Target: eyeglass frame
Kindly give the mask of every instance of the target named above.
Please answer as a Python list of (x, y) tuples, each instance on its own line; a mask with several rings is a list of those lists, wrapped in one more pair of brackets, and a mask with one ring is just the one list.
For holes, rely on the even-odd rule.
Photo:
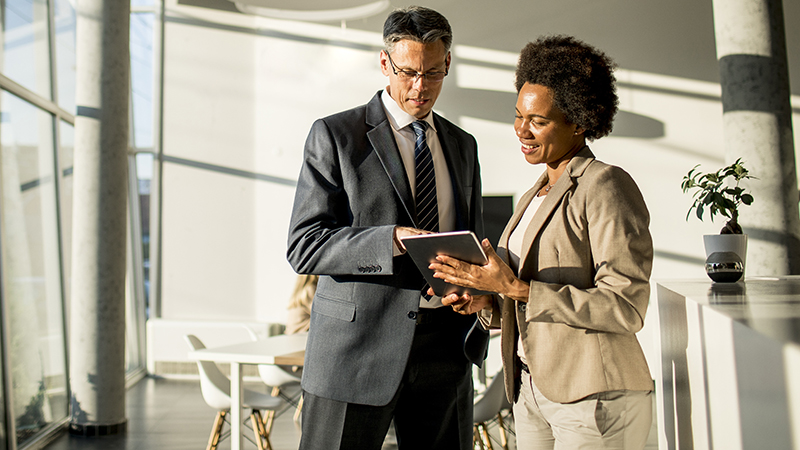
[[(444, 72), (439, 71), (422, 73), (411, 70), (402, 69), (398, 69), (395, 65), (388, 51), (385, 51), (394, 75), (398, 77), (398, 79), (415, 83), (418, 79), (422, 79), (428, 82), (435, 83), (443, 82), (444, 78), (449, 74), (449, 68), (446, 64), (446, 68)], [(438, 80), (429, 79), (429, 75), (442, 75), (442, 79)], [(404, 79), (399, 76), (398, 71), (408, 78)], [(445, 59), (445, 64), (448, 62)]]

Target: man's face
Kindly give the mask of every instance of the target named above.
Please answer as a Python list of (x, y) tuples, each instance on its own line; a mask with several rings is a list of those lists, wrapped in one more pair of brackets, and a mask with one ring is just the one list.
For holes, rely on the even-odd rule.
[(441, 41), (425, 44), (409, 40), (401, 40), (395, 44), (392, 54), (388, 55), (385, 51), (381, 51), (380, 62), (383, 75), (390, 77), (388, 91), (391, 96), (404, 111), (419, 119), (426, 117), (430, 112), (441, 91), (443, 80), (435, 81), (429, 79), (439, 77), (404, 77), (401, 71), (423, 74), (444, 73), (448, 71), (450, 63), (450, 54), (445, 49), (444, 45)]

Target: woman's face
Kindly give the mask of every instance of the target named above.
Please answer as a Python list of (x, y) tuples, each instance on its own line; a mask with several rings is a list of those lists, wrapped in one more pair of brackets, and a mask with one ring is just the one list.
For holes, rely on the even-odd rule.
[(554, 168), (569, 161), (585, 144), (583, 129), (574, 124), (567, 123), (564, 114), (553, 105), (552, 90), (542, 85), (525, 83), (519, 92), (516, 107), (516, 116), (514, 124), (515, 131), (521, 143), (521, 150), (529, 164), (540, 164), (544, 163)]

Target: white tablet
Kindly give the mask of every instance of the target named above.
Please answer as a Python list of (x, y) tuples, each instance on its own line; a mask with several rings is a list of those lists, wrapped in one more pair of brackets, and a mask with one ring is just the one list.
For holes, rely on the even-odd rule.
[(488, 262), (486, 255), (475, 234), (471, 231), (456, 231), (452, 232), (433, 233), (406, 237), (401, 239), (409, 254), (416, 265), (436, 294), (441, 296), (456, 292), (460, 295), (466, 292), (476, 295), (491, 294), (488, 292), (449, 284), (438, 278), (433, 277), (433, 271), (427, 267), (434, 261), (437, 255), (445, 255), (474, 264), (484, 265)]

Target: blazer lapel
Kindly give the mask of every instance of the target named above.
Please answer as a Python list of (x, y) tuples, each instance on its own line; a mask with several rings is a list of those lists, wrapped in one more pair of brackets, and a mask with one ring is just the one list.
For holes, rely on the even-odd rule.
[(517, 205), (515, 210), (511, 217), (498, 242), (498, 255), (518, 274), (519, 268), (514, 266), (508, 250), (510, 235), (517, 227), (525, 211), (536, 193), (545, 184), (541, 176), (540, 178), (531, 189), (524, 193)]
[[(561, 176), (545, 197), (532, 219), (524, 234), (522, 246), (522, 252), (520, 256), (520, 265), (518, 274), (522, 272), (533, 242), (540, 232), (545, 223), (559, 204), (561, 199), (566, 193), (572, 185), (572, 180), (567, 176)], [(544, 185), (548, 183), (547, 174), (544, 173), (532, 190), (535, 196)]]
[(452, 186), (456, 216), (456, 229), (466, 229), (468, 226), (468, 201), (464, 181), (465, 176), (461, 154), (458, 150), (458, 141), (451, 135), (449, 127), (445, 126), (444, 121), (439, 120), (439, 116), (434, 113), (434, 119), (438, 132), (438, 136), (445, 159), (447, 164)]
[[(528, 256), (534, 240), (540, 233), (545, 223), (562, 202), (562, 198), (570, 191), (584, 171), (594, 158), (594, 156), (587, 146), (577, 153), (570, 162), (562, 175), (551, 189), (535, 214), (525, 233), (523, 240), (523, 250), (520, 256), (520, 266), (517, 274), (522, 273), (525, 266), (528, 262)], [(547, 174), (543, 173), (532, 190), (534, 196), (547, 182)]]
[(415, 203), (412, 197), (410, 183), (406, 174), (405, 168), (397, 146), (391, 126), (383, 109), (380, 98), (380, 90), (367, 105), (367, 125), (373, 128), (367, 132), (367, 136), (405, 210), (413, 222), (415, 217)]
[[(508, 250), (510, 235), (517, 227), (527, 208), (534, 197), (538, 192), (547, 182), (547, 176), (544, 172), (531, 189), (525, 192), (520, 199), (513, 214), (498, 241), (498, 255), (519, 275), (520, 271), (520, 267), (514, 267), (513, 263)], [(528, 246), (532, 240), (528, 241), (528, 234), (537, 221), (538, 211), (527, 231), (523, 243), (523, 251), (520, 260), (521, 265), (529, 250)], [(543, 218), (535, 227), (537, 234), (545, 220)], [(540, 205), (540, 210), (545, 206)]]

